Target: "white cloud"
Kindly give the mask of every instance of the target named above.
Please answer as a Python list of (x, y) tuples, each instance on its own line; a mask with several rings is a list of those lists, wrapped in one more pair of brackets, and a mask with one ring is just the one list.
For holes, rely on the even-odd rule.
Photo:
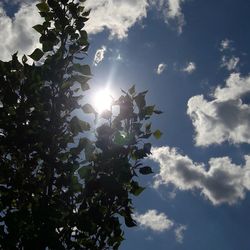
[[(132, 216), (137, 222), (140, 227), (144, 229), (149, 229), (155, 232), (163, 232), (172, 229), (174, 229), (175, 236), (178, 243), (182, 243), (183, 241), (184, 235), (184, 231), (188, 229), (186, 225), (181, 225), (176, 223), (172, 220), (169, 219), (165, 213), (161, 213), (154, 209), (152, 209), (147, 211), (147, 212), (143, 214), (136, 213)], [(152, 240), (154, 239), (150, 236), (145, 239), (147, 240)]]
[(177, 22), (178, 30), (179, 33), (182, 33), (183, 26), (185, 25), (185, 21), (184, 16), (182, 12), (181, 5), (186, 0), (150, 0), (151, 4), (157, 6), (158, 10), (162, 11), (165, 19), (165, 22), (169, 24), (169, 23), (173, 21)]
[(180, 190), (198, 190), (210, 201), (215, 205), (218, 205), (224, 203), (233, 204), (245, 198), (246, 191), (250, 191), (250, 155), (245, 155), (245, 165), (241, 166), (232, 163), (231, 159), (227, 157), (215, 158), (211, 158), (209, 161), (209, 168), (205, 168), (204, 164), (195, 163), (187, 156), (181, 155), (175, 148), (163, 147), (158, 148), (153, 148), (150, 158), (160, 164), (160, 172), (155, 176), (154, 187), (157, 188), (161, 185), (166, 185), (171, 184)]
[(235, 70), (240, 60), (239, 57), (237, 57), (233, 56), (229, 58), (230, 57), (223, 56), (222, 58), (221, 67), (225, 67), (228, 71), (232, 71)]
[(101, 48), (96, 51), (94, 59), (94, 65), (96, 66), (102, 61), (103, 61), (106, 50), (106, 48), (107, 47), (103, 46)]
[(168, 17), (170, 18), (174, 18), (179, 16), (182, 15), (181, 10), (181, 0), (168, 0)]
[(163, 213), (159, 213), (158, 211), (154, 210), (148, 210), (145, 214), (141, 214), (135, 213), (134, 218), (141, 227), (150, 229), (157, 232), (162, 232), (166, 230), (169, 230), (174, 224), (174, 222), (167, 218), (169, 217)]
[(250, 105), (242, 101), (245, 96), (249, 95), (250, 91), (250, 76), (242, 77), (237, 73), (232, 73), (226, 81), (226, 87), (217, 87), (213, 93), (211, 101), (206, 100), (203, 95), (195, 96), (189, 99), (187, 113), (191, 118), (196, 132), (195, 139), (197, 146), (207, 146), (211, 144), (220, 144), (225, 141), (228, 141), (232, 143), (250, 143)]
[(18, 50), (20, 56), (24, 54), (30, 54), (38, 45), (39, 34), (34, 31), (31, 27), (41, 22), (41, 19), (34, 4), (31, 5), (23, 4), (15, 15), (13, 19), (7, 16), (3, 8), (0, 5), (0, 25), (1, 29), (0, 34), (0, 49), (1, 53), (0, 58), (2, 60), (11, 60), (11, 54), (15, 53)]
[(179, 244), (183, 243), (184, 236), (184, 232), (187, 230), (187, 226), (185, 225), (181, 225), (179, 226), (175, 229), (175, 233), (177, 242), (181, 243)]
[(178, 32), (181, 33), (185, 23), (184, 16), (182, 12), (181, 5), (185, 0), (101, 0), (97, 1), (87, 0), (84, 4), (86, 7), (86, 9), (91, 9), (90, 18), (86, 24), (86, 28), (89, 33), (94, 34), (104, 31), (106, 28), (110, 33), (110, 38), (116, 37), (120, 39), (127, 37), (129, 29), (133, 26), (139, 21), (147, 17), (147, 12), (149, 7), (157, 7), (158, 11), (162, 12), (166, 23), (176, 22), (178, 27)]
[(183, 71), (188, 73), (189, 74), (193, 73), (196, 69), (196, 64), (193, 62), (189, 62), (185, 68), (183, 68)]
[(162, 74), (164, 70), (165, 70), (167, 65), (163, 63), (160, 63), (157, 68), (156, 73), (160, 75), (161, 74)]
[(119, 52), (117, 56), (115, 59), (118, 61), (122, 61), (123, 59), (123, 58)]
[(18, 4), (29, 3), (27, 4), (33, 3), (38, 1), (35, 0), (11, 0), (11, 3), (10, 0), (2, 0), (4, 4), (9, 4), (13, 5)]
[(110, 31), (111, 37), (116, 37), (120, 39), (127, 37), (129, 29), (137, 22), (143, 18), (147, 16), (147, 10), (148, 4), (147, 0), (101, 0), (97, 1), (87, 0), (84, 4), (87, 9), (91, 9), (89, 20), (86, 24), (86, 30), (90, 33), (95, 34), (100, 32), (106, 29)]
[(229, 50), (233, 50), (232, 43), (232, 41), (226, 38), (227, 39), (222, 40), (220, 46), (220, 50), (222, 51)]
[[(177, 20), (179, 33), (181, 32), (184, 21), (184, 17), (181, 11), (181, 4), (185, 0), (101, 0), (97, 1), (87, 0), (84, 4), (87, 9), (91, 9), (89, 19), (85, 27), (90, 34), (95, 34), (107, 30), (110, 34), (110, 38), (114, 38), (123, 39), (127, 37), (129, 29), (144, 18), (146, 18), (149, 7), (158, 6), (158, 10), (164, 13), (166, 23)], [(8, 0), (3, 0), (2, 5), (0, 2), (0, 23), (1, 27), (0, 34), (0, 48), (2, 52), (0, 58), (3, 60), (10, 60), (10, 54), (19, 51), (21, 55), (26, 54), (30, 54), (39, 44), (38, 42), (39, 36), (31, 27), (36, 24), (41, 23), (41, 19), (35, 6), (36, 0), (14, 0), (10, 3), (13, 5), (18, 4), (19, 8), (18, 12), (11, 18), (7, 16), (3, 8), (6, 3), (10, 4)]]

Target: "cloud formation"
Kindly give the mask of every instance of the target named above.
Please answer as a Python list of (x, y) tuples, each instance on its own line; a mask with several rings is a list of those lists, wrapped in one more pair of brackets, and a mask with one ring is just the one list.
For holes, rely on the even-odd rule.
[[(147, 211), (147, 212), (143, 214), (135, 213), (133, 216), (139, 226), (143, 229), (149, 229), (155, 232), (159, 232), (160, 233), (173, 229), (175, 234), (176, 240), (178, 243), (182, 243), (184, 238), (184, 231), (187, 230), (187, 226), (175, 223), (173, 220), (169, 219), (167, 215), (165, 213), (161, 213), (154, 209), (152, 209)], [(148, 240), (152, 240), (151, 236), (146, 239)]]
[(105, 46), (102, 46), (101, 48), (96, 51), (94, 58), (94, 62), (93, 62), (96, 67), (101, 61), (103, 61), (106, 50), (107, 50)]
[(160, 63), (157, 68), (156, 72), (158, 75), (162, 74), (164, 70), (165, 70), (167, 65), (163, 63)]
[(181, 5), (186, 0), (150, 0), (151, 4), (157, 6), (158, 10), (162, 11), (164, 16), (165, 22), (168, 24), (172, 23), (173, 21), (177, 23), (178, 32), (181, 33), (182, 33), (183, 27), (185, 25), (185, 21), (184, 16), (182, 12)]
[(28, 54), (32, 53), (33, 49), (38, 46), (39, 34), (34, 31), (31, 27), (36, 24), (41, 22), (41, 18), (36, 10), (35, 4), (27, 5), (29, 4), (22, 4), (18, 12), (14, 15), (13, 19), (7, 16), (3, 8), (0, 5), (0, 25), (1, 29), (0, 34), (0, 49), (1, 53), (0, 58), (2, 60), (11, 60), (11, 55), (17, 51), (19, 52), (19, 55)]
[(129, 29), (137, 22), (143, 18), (147, 16), (147, 12), (148, 2), (147, 0), (101, 0), (97, 1), (87, 0), (84, 4), (86, 7), (86, 9), (91, 9), (89, 20), (86, 24), (86, 29), (89, 33), (94, 34), (98, 33), (106, 29), (110, 32), (110, 37), (116, 37), (120, 39), (127, 37)]
[(167, 217), (164, 213), (159, 213), (158, 211), (154, 210), (148, 210), (145, 214), (141, 214), (135, 213), (134, 218), (141, 227), (145, 228), (150, 229), (157, 232), (162, 232), (170, 229), (174, 224), (174, 222)]
[(187, 230), (187, 226), (185, 225), (181, 225), (179, 226), (178, 226), (175, 230), (176, 241), (181, 244), (183, 243), (184, 236), (184, 232)]
[(234, 43), (230, 40), (226, 38), (227, 39), (222, 40), (220, 44), (220, 51), (231, 50), (233, 50), (232, 43)]
[(233, 56), (229, 57), (223, 56), (222, 58), (221, 67), (223, 67), (227, 69), (229, 71), (234, 71), (236, 68), (240, 60), (240, 58), (238, 57)]
[(229, 77), (226, 81), (225, 87), (217, 87), (212, 95), (212, 100), (206, 100), (203, 95), (194, 96), (188, 100), (188, 105), (187, 114), (191, 117), (193, 125), (195, 129), (195, 141), (197, 146), (208, 146), (212, 144), (220, 144), (225, 141), (232, 143), (250, 143), (250, 105), (243, 102), (245, 97), (249, 96), (250, 90), (250, 76), (243, 77), (238, 73), (231, 73)]
[(189, 74), (193, 73), (196, 69), (196, 64), (193, 62), (189, 62), (186, 67), (183, 68), (183, 71)]
[(156, 7), (163, 15), (164, 19), (167, 24), (177, 23), (178, 31), (180, 34), (185, 23), (184, 16), (182, 12), (181, 5), (186, 0), (103, 0), (97, 1), (87, 0), (84, 4), (86, 7), (86, 9), (91, 9), (90, 18), (86, 25), (87, 31), (91, 34), (95, 34), (104, 31), (106, 28), (110, 33), (110, 38), (115, 38), (122, 39), (127, 37), (129, 29), (133, 26), (139, 21), (147, 17), (147, 13), (148, 9)]
[(163, 147), (153, 148), (150, 158), (160, 164), (160, 172), (154, 178), (154, 187), (157, 188), (161, 185), (167, 185), (172, 184), (176, 188), (180, 190), (199, 190), (203, 196), (215, 205), (226, 203), (231, 205), (245, 198), (246, 192), (250, 190), (250, 155), (245, 155), (245, 165), (242, 166), (234, 164), (229, 157), (213, 158), (209, 160), (208, 168), (207, 169), (203, 163), (195, 163), (188, 156), (180, 154), (176, 148)]
[[(87, 9), (91, 9), (89, 19), (85, 27), (89, 34), (96, 34), (105, 30), (109, 32), (111, 38), (123, 39), (127, 37), (129, 29), (132, 27), (143, 19), (147, 17), (147, 13), (150, 8), (156, 8), (163, 13), (165, 22), (169, 24), (173, 21), (178, 23), (178, 31), (181, 33), (184, 23), (184, 16), (181, 10), (181, 4), (186, 0), (104, 0), (96, 1), (88, 0), (83, 4)], [(4, 0), (0, 5), (0, 23), (1, 27), (0, 34), (0, 48), (2, 52), (0, 56), (0, 59), (5, 60), (10, 60), (10, 54), (12, 54), (18, 50), (21, 55), (31, 53), (39, 44), (38, 42), (39, 36), (31, 27), (36, 24), (41, 23), (41, 19), (35, 6), (36, 0), (13, 0), (10, 5), (18, 5), (19, 9), (12, 19), (8, 16), (7, 16), (3, 8), (6, 4), (10, 4), (8, 0)]]

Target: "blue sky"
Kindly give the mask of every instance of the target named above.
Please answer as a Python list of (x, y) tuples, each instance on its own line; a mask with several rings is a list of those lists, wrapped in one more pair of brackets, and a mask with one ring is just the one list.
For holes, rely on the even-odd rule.
[[(138, 227), (133, 229), (125, 229), (125, 240), (120, 249), (171, 250), (248, 250), (250, 245), (249, 231), (250, 227), (249, 209), (250, 203), (250, 102), (250, 78), (249, 74), (250, 50), (250, 33), (249, 24), (250, 3), (246, 0), (132, 0), (90, 0), (85, 3), (92, 11), (87, 28), (91, 45), (86, 60), (92, 67), (93, 77), (91, 81), (92, 93), (109, 85), (115, 95), (119, 95), (120, 88), (127, 89), (134, 83), (138, 91), (149, 89), (148, 102), (155, 105), (165, 113), (153, 120), (154, 127), (160, 129), (164, 134), (160, 141), (153, 140), (155, 147), (149, 163), (154, 167), (154, 174), (150, 177), (142, 177), (141, 182), (148, 187), (140, 197), (134, 199), (135, 217), (138, 222)], [(1, 59), (7, 60), (10, 53), (18, 52), (29, 54), (37, 45), (37, 37), (30, 28), (39, 21), (34, 6), (34, 1), (3, 0), (0, 9), (0, 41)]]

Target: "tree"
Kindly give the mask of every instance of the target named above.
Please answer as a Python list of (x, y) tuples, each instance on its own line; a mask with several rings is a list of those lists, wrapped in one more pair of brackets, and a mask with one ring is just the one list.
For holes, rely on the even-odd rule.
[(104, 123), (94, 131), (96, 139), (93, 141), (88, 137), (86, 132), (91, 130), (91, 125), (74, 114), (74, 110), (81, 109), (87, 114), (97, 114), (90, 104), (80, 105), (79, 100), (83, 98), (81, 93), (89, 89), (88, 81), (91, 77), (90, 67), (82, 63), (89, 46), (86, 32), (84, 26), (89, 14), (83, 7), (84, 0), (75, 1), (69, 0), (44, 0), (37, 5), (40, 15), (44, 18), (44, 22), (33, 27), (40, 35), (41, 48), (36, 48), (30, 57), (36, 62), (29, 66), (26, 55), (19, 61), (16, 53), (9, 62), (0, 61), (0, 211), (0, 245), (2, 249), (117, 249), (123, 239), (121, 224), (123, 218), (128, 228), (137, 225), (133, 219), (132, 195), (138, 196), (143, 190), (136, 180), (138, 174), (152, 174), (151, 168), (143, 165), (142, 159), (150, 154), (151, 144), (145, 141), (153, 134), (160, 138), (160, 131), (151, 132), (151, 124), (145, 122), (154, 113), (162, 113), (153, 106), (147, 106), (145, 99), (146, 92), (137, 94), (134, 85), (112, 104), (119, 108), (119, 112), (106, 111), (102, 115)]

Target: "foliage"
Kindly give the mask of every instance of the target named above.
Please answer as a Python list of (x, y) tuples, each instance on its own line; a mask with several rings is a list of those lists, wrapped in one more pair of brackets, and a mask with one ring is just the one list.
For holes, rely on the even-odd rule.
[[(33, 27), (40, 35), (41, 48), (36, 48), (30, 57), (36, 62), (29, 66), (25, 55), (20, 63), (16, 53), (9, 62), (0, 61), (0, 211), (0, 249), (74, 249), (117, 249), (123, 239), (123, 233), (121, 229), (122, 217), (128, 227), (136, 226), (133, 218), (132, 195), (138, 196), (143, 190), (136, 180), (139, 173), (144, 175), (152, 173), (151, 168), (143, 165), (141, 160), (150, 153), (151, 144), (143, 142), (153, 134), (159, 139), (161, 131), (152, 132), (150, 123), (145, 124), (145, 120), (149, 119), (153, 113), (161, 113), (152, 106), (146, 106), (145, 92), (137, 94), (134, 86), (113, 103), (117, 112), (106, 111), (102, 116), (104, 123), (95, 130), (96, 141), (91, 141), (85, 132), (91, 130), (91, 125), (77, 116), (72, 115), (74, 110), (80, 108), (87, 114), (96, 113), (90, 104), (81, 106), (78, 101), (84, 97), (78, 92), (84, 92), (89, 88), (88, 84), (91, 74), (89, 66), (81, 63), (88, 49), (87, 33), (83, 29), (89, 13), (82, 7), (83, 0), (76, 1), (66, 0), (46, 0), (37, 4), (40, 14), (44, 18), (44, 22)], [(74, 86), (81, 86), (81, 91)]]

